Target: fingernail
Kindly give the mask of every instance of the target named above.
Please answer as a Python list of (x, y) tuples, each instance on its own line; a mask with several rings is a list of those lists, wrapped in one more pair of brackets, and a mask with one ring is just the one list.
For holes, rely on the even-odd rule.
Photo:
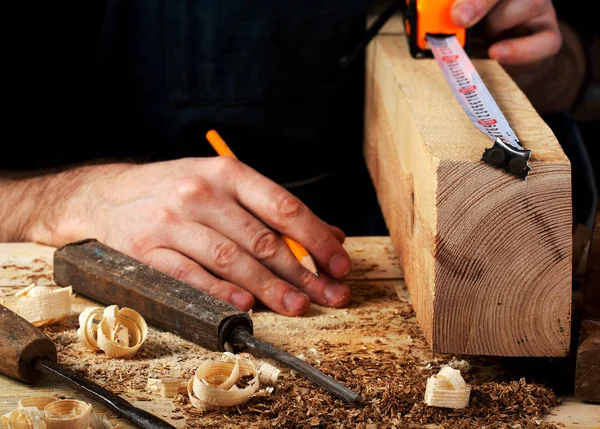
[(291, 312), (295, 312), (305, 307), (307, 303), (308, 299), (307, 295), (299, 292), (294, 291), (290, 291), (285, 294), (284, 301), (284, 305), (287, 310)]
[(349, 290), (348, 286), (341, 284), (330, 284), (325, 288), (324, 295), (328, 303), (333, 305), (337, 304), (341, 302), (348, 296)]
[(329, 269), (331, 273), (335, 277), (342, 277), (350, 273), (351, 266), (351, 262), (345, 257), (341, 255), (334, 255), (329, 262)]
[(475, 17), (475, 10), (469, 3), (465, 2), (457, 6), (456, 11), (457, 17), (460, 22), (457, 22), (457, 24), (467, 27), (471, 25)]
[(251, 308), (253, 304), (253, 300), (252, 296), (247, 293), (240, 291), (235, 291), (231, 293), (231, 298), (233, 305), (245, 311)]

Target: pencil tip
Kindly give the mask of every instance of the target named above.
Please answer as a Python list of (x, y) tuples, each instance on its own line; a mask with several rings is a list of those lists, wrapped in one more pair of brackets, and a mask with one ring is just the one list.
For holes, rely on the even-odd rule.
[(314, 273), (316, 277), (319, 277), (319, 274), (316, 270)]

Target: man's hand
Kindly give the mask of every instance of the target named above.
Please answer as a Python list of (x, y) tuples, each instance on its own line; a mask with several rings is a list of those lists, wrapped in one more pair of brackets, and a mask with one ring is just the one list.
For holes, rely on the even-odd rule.
[[(324, 306), (345, 306), (349, 298), (349, 288), (337, 280), (348, 274), (351, 268), (350, 259), (343, 247), (344, 235), (342, 231), (323, 222), (289, 192), (236, 159), (226, 157), (192, 158), (144, 165), (116, 164), (89, 166), (48, 176), (18, 180), (0, 179), (0, 195), (4, 197), (4, 209), (0, 208), (0, 216), (9, 226), (7, 209), (21, 215), (26, 212), (29, 217), (12, 223), (21, 234), (14, 238), (0, 230), (0, 237), (25, 241), (34, 241), (56, 246), (84, 238), (94, 238), (197, 288), (245, 310), (253, 308), (255, 297), (277, 313), (289, 316), (303, 315), (308, 309), (311, 301)], [(279, 235), (284, 234), (305, 245), (320, 269), (318, 278), (299, 263)], [(27, 199), (27, 191), (39, 190), (33, 198), (38, 200), (22, 210), (13, 209)]]
[(514, 66), (531, 65), (553, 56), (560, 50), (562, 39), (555, 10), (551, 0), (456, 0), (452, 8), (452, 17), (456, 24), (467, 28), (481, 22), (486, 39), (492, 41), (488, 51), (489, 56), (504, 65)]
[[(469, 28), (477, 24), (476, 29), (482, 31), (483, 40), (489, 57), (497, 60), (510, 75), (540, 114), (571, 111), (585, 79), (586, 67), (585, 53), (577, 32), (568, 24), (558, 19), (552, 0), (456, 0), (452, 8), (452, 17), (456, 24)], [(474, 51), (479, 52), (475, 46)]]

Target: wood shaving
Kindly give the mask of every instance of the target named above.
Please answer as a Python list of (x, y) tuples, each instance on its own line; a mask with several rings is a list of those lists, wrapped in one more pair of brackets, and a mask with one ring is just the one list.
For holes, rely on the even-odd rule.
[(31, 285), (21, 290), (15, 294), (16, 301), (15, 306), (16, 313), (37, 327), (55, 323), (71, 313), (72, 295), (72, 290), (71, 286), (58, 288), (43, 285), (39, 286), (33, 283)]
[(22, 398), (18, 401), (17, 406), (18, 409), (29, 407), (34, 407), (38, 409), (43, 411), (46, 405), (57, 400), (57, 399), (53, 397), (36, 396), (32, 397), (28, 397)]
[(95, 351), (100, 350), (97, 344), (98, 330), (98, 326), (103, 317), (104, 307), (87, 307), (78, 316), (79, 326), (77, 333), (80, 341), (88, 348)]
[(470, 388), (466, 383), (459, 371), (447, 366), (443, 366), (437, 374), (430, 377), (427, 381), (424, 398), (424, 402), (430, 406), (450, 408), (464, 408), (469, 405), (470, 392)]
[(2, 416), (2, 424), (9, 429), (47, 429), (47, 426), (44, 420), (44, 412), (35, 407), (25, 407), (23, 408), (17, 409), (7, 415)]
[(88, 307), (79, 314), (79, 327), (77, 333), (80, 341), (93, 351), (101, 350), (110, 357), (117, 358), (128, 358), (135, 355), (146, 339), (148, 334), (148, 327), (146, 321), (137, 311), (126, 307), (119, 309), (118, 305), (112, 305), (105, 308), (99, 307)]
[(92, 405), (83, 401), (72, 399), (58, 399), (53, 397), (35, 396), (22, 398), (18, 401), (17, 409), (0, 417), (0, 428), (13, 429), (86, 429), (90, 428), (97, 429), (120, 429), (121, 425), (114, 425), (107, 419), (92, 412)]
[(276, 386), (281, 370), (278, 368), (266, 362), (262, 361), (257, 364), (257, 370), (260, 382), (269, 386)]
[(160, 394), (163, 397), (173, 397), (179, 393), (183, 393), (187, 392), (187, 383), (183, 380), (179, 378), (148, 378), (147, 389), (148, 391)]
[(208, 360), (199, 366), (194, 376), (188, 382), (188, 394), (190, 401), (195, 408), (207, 410), (219, 407), (240, 405), (252, 397), (259, 388), (259, 380), (253, 356), (243, 353), (238, 355), (228, 352), (224, 352), (219, 360)]
[(44, 419), (48, 429), (87, 429), (90, 424), (92, 406), (89, 403), (73, 399), (55, 400), (44, 407)]

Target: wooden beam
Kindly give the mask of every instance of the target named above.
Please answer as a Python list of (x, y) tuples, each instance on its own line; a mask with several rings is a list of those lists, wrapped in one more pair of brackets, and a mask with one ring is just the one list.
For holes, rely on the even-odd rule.
[(453, 96), (434, 59), (411, 59), (405, 35), (399, 33), (379, 35), (368, 45), (365, 120), (365, 156), (392, 239), (402, 267), (418, 321), (433, 352), (506, 356), (566, 356), (569, 350), (571, 314), (572, 248), (571, 174), (569, 161), (552, 132), (504, 70), (493, 60), (474, 60), (475, 66), (526, 149), (532, 150), (531, 171), (525, 182), (479, 161), (484, 150), (492, 141), (473, 126)]

